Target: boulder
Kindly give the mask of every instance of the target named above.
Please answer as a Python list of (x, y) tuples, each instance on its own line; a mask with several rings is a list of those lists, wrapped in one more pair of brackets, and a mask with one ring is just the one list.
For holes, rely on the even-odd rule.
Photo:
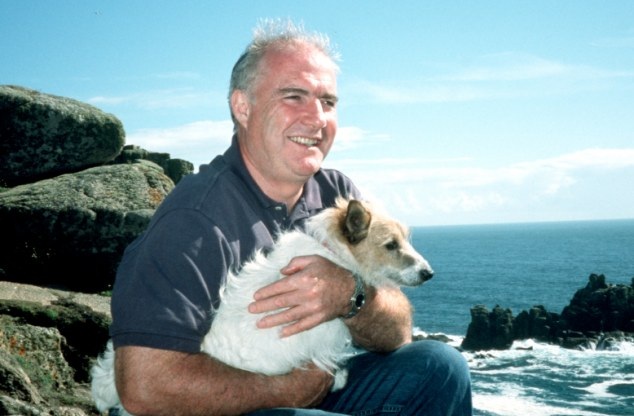
[(175, 185), (163, 172), (161, 168), (151, 162), (143, 161), (139, 163), (96, 167), (72, 174), (68, 174), (26, 185), (22, 185), (0, 193), (0, 222), (3, 226), (3, 233), (0, 242), (0, 279), (31, 283), (47, 286), (58, 285), (80, 291), (94, 292), (108, 289), (114, 280), (115, 272), (125, 247), (145, 229), (155, 209)]
[(68, 98), (45, 94), (27, 88), (5, 85), (0, 87), (0, 186), (9, 187), (32, 182), (40, 179), (53, 177), (60, 174), (77, 171), (109, 162), (118, 155), (125, 141), (125, 136), (122, 124), (115, 116), (106, 113), (90, 105)]

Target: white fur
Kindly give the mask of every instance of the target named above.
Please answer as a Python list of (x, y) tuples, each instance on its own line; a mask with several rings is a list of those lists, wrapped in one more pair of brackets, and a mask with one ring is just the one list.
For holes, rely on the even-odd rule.
[[(226, 286), (220, 291), (221, 303), (214, 316), (210, 330), (202, 342), (200, 350), (231, 366), (267, 375), (285, 374), (310, 362), (335, 375), (333, 390), (341, 389), (346, 384), (347, 372), (339, 367), (352, 354), (352, 340), (348, 329), (342, 319), (335, 319), (321, 324), (314, 328), (286, 338), (279, 337), (279, 328), (257, 329), (256, 324), (264, 315), (249, 313), (247, 307), (253, 300), (255, 291), (281, 278), (280, 270), (290, 262), (293, 257), (317, 254), (363, 277), (369, 285), (396, 284), (418, 285), (431, 276), (431, 269), (426, 261), (405, 241), (401, 241), (401, 257), (407, 257), (407, 261), (399, 260), (377, 264), (373, 255), (366, 255), (360, 261), (354, 251), (368, 249), (351, 246), (342, 235), (337, 235), (338, 226), (334, 226), (347, 206), (347, 201), (339, 201), (336, 208), (328, 209), (307, 221), (306, 232), (292, 231), (281, 234), (277, 240), (272, 251), (266, 256), (257, 251), (252, 261), (245, 263), (239, 274), (228, 274)], [(98, 409), (104, 411), (113, 407), (121, 406), (114, 385), (114, 354), (110, 341), (105, 352), (92, 369), (92, 394)], [(389, 228), (394, 221), (378, 215)], [(428, 277), (422, 278), (420, 272), (430, 272)]]

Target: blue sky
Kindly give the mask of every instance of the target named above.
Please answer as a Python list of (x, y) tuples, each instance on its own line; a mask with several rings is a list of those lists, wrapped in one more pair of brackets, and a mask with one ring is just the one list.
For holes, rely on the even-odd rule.
[(230, 69), (250, 39), (252, 29), (259, 18), (290, 18), (304, 23), (307, 28), (329, 34), (343, 56), (339, 81), (339, 134), (325, 166), (338, 168), (352, 178), (368, 197), (380, 201), (396, 216), (411, 225), (426, 225), (634, 218), (634, 1), (358, 1), (132, 1), (68, 1), (0, 0), (0, 84), (15, 84), (84, 101), (115, 115), (124, 123), (128, 142), (202, 165), (227, 148), (231, 131), (226, 99)]

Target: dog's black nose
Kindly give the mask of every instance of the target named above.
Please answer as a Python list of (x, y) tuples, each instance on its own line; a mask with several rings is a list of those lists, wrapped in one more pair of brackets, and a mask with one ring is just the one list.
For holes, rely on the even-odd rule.
[(434, 273), (432, 269), (428, 270), (424, 269), (419, 272), (420, 277), (423, 282), (430, 280), (433, 277)]

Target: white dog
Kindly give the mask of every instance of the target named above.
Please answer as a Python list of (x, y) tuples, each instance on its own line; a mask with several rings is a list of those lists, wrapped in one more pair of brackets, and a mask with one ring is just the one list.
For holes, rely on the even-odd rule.
[[(367, 204), (352, 200), (339, 199), (335, 207), (327, 209), (307, 221), (305, 232), (291, 231), (281, 234), (269, 254), (256, 253), (253, 261), (246, 262), (238, 274), (228, 274), (226, 285), (221, 293), (221, 303), (214, 315), (212, 325), (201, 346), (201, 351), (231, 366), (267, 375), (280, 375), (311, 362), (320, 368), (335, 375), (333, 390), (341, 389), (346, 383), (347, 373), (339, 367), (352, 354), (352, 340), (344, 319), (335, 319), (321, 324), (314, 328), (286, 338), (280, 338), (278, 328), (258, 329), (255, 324), (264, 315), (248, 313), (248, 305), (253, 302), (255, 291), (281, 278), (280, 269), (287, 265), (294, 257), (306, 255), (320, 255), (361, 277), (367, 286), (398, 285), (417, 286), (431, 278), (433, 272), (426, 260), (416, 252), (407, 239), (407, 231), (404, 226)], [(121, 407), (114, 383), (114, 354), (110, 341), (107, 350), (92, 369), (92, 394), (98, 409), (102, 411), (115, 407)]]

